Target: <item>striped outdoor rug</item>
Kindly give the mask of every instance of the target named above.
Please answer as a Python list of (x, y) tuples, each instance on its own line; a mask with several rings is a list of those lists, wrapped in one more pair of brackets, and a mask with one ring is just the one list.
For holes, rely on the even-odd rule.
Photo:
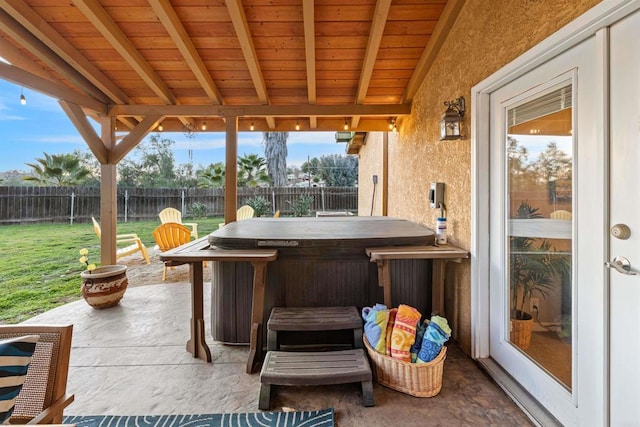
[(334, 427), (334, 412), (333, 408), (316, 411), (244, 413), (220, 414), (175, 415), (153, 416), (113, 416), (109, 415), (93, 416), (63, 416), (63, 424), (75, 424), (79, 427), (268, 427)]

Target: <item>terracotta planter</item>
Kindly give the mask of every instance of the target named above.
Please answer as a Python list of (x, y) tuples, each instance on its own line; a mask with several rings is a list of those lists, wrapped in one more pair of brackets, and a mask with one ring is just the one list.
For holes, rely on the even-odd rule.
[(128, 280), (126, 274), (127, 267), (123, 265), (109, 265), (99, 267), (91, 271), (85, 271), (81, 273), (82, 283), (82, 294), (88, 304), (95, 308), (99, 309), (108, 308), (117, 305), (122, 298), (128, 285)]
[(533, 325), (533, 318), (527, 313), (524, 314), (525, 319), (519, 319), (511, 318), (511, 324), (510, 341), (515, 345), (524, 350), (528, 349), (530, 342), (532, 333)]

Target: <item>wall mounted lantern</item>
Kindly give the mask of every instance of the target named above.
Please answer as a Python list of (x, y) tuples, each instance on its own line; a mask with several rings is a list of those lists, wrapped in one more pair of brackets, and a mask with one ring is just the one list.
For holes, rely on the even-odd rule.
[(453, 101), (445, 101), (444, 104), (447, 108), (440, 122), (440, 133), (441, 135), (440, 140), (454, 140), (462, 138), (461, 129), (462, 131), (462, 125), (465, 109), (465, 101), (463, 97), (460, 97)]

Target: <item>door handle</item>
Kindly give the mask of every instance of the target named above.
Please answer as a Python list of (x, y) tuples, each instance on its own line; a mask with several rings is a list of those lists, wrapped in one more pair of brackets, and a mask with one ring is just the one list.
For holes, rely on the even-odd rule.
[(616, 256), (613, 260), (609, 262), (609, 261), (604, 264), (607, 268), (614, 269), (620, 273), (626, 275), (638, 275), (638, 273), (631, 270), (631, 265), (628, 259), (622, 256)]

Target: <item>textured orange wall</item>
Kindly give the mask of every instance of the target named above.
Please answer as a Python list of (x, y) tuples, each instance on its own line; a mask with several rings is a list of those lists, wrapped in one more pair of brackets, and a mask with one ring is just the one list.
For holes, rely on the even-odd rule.
[[(594, 0), (467, 0), (434, 63), (415, 98), (411, 115), (400, 122), (398, 140), (389, 144), (389, 215), (409, 219), (434, 229), (437, 211), (427, 207), (429, 182), (440, 181), (446, 184), (445, 199), (450, 243), (469, 250), (471, 235), (471, 150), (469, 137), (456, 141), (439, 141), (439, 121), (445, 109), (443, 102), (464, 95), (468, 114), (470, 110), (470, 91), (472, 87), (598, 3)], [(471, 343), (470, 308), (470, 262), (466, 261), (461, 264), (447, 263), (446, 312), (454, 331), (454, 336), (466, 351), (470, 352)], [(464, 132), (469, 135), (470, 118), (467, 114)], [(366, 158), (369, 154), (361, 153), (361, 161)], [(369, 151), (368, 145), (361, 150)]]
[(358, 216), (371, 216), (373, 192), (372, 175), (378, 175), (378, 183), (376, 187), (375, 198), (373, 205), (373, 216), (382, 216), (382, 190), (381, 192), (383, 177), (383, 135), (379, 132), (373, 132), (366, 135), (365, 146), (361, 148), (359, 155), (358, 186)]

